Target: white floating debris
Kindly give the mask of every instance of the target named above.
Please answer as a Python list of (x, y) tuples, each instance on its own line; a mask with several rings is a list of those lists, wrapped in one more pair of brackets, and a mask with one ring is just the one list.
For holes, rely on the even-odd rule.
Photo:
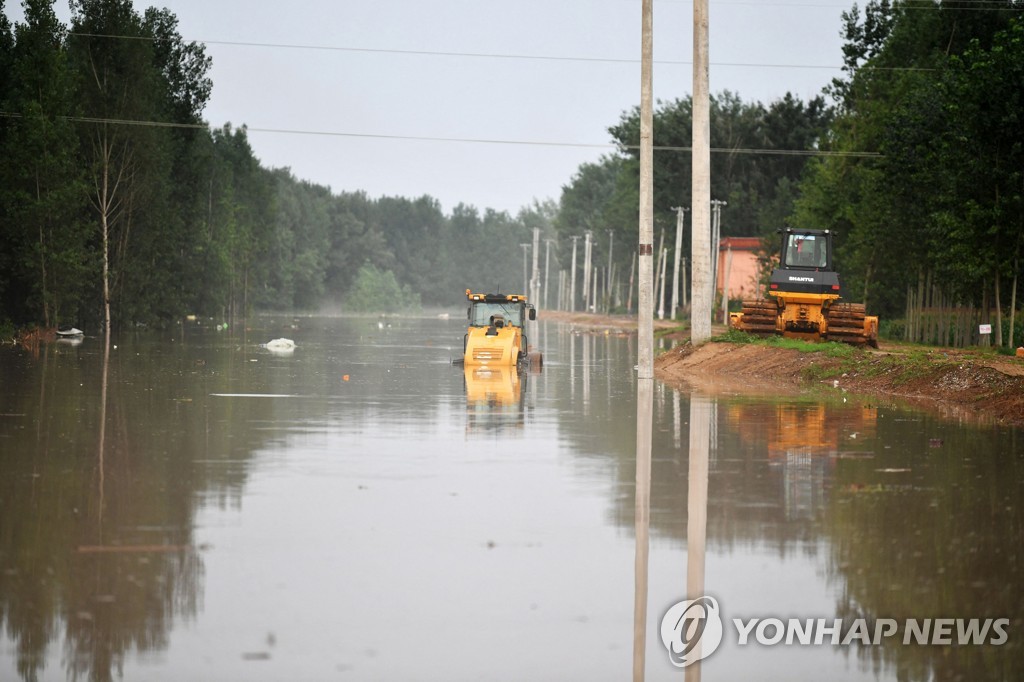
[(290, 351), (294, 350), (296, 346), (293, 340), (285, 338), (277, 338), (279, 339), (274, 339), (267, 343), (264, 347), (269, 350), (274, 351)]

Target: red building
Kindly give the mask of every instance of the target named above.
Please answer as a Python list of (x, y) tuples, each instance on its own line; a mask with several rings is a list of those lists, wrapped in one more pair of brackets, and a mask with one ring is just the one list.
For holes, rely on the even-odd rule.
[(716, 292), (731, 301), (762, 297), (764, 293), (759, 282), (760, 266), (758, 255), (762, 250), (762, 243), (759, 237), (725, 237), (720, 239), (717, 268)]

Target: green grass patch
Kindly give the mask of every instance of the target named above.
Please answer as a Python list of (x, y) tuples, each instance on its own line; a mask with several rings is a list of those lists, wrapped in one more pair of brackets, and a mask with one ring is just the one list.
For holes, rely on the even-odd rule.
[(734, 329), (730, 329), (724, 333), (711, 339), (714, 342), (728, 342), (732, 343), (761, 345), (794, 350), (805, 353), (822, 353), (829, 357), (838, 358), (852, 357), (861, 351), (853, 345), (836, 342), (817, 342), (786, 338), (779, 336), (761, 336)]

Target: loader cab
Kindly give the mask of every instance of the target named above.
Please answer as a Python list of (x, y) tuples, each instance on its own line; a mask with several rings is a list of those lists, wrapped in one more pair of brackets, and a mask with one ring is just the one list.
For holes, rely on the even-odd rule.
[(469, 305), (467, 312), (469, 325), (464, 341), (464, 365), (515, 366), (528, 357), (529, 346), (525, 328), (527, 320), (536, 320), (536, 308), (527, 302), (526, 296), (514, 294), (481, 294), (466, 290)]
[(521, 297), (500, 295), (469, 295), (480, 297), (476, 299), (470, 298), (470, 304), (467, 313), (470, 326), (481, 327), (495, 327), (499, 328), (511, 326), (518, 327), (523, 327), (527, 318), (531, 320), (536, 319), (536, 310), (532, 305), (528, 305)]
[(796, 230), (792, 228), (786, 228), (783, 232), (781, 260), (782, 267), (786, 269), (832, 271), (832, 233), (827, 230)]

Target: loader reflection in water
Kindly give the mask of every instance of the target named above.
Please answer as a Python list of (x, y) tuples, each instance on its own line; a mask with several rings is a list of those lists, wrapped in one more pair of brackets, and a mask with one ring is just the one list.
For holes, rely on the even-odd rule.
[(501, 367), (475, 366), (465, 365), (464, 371), (467, 412), (466, 433), (479, 433), (509, 429), (522, 431), (525, 421), (525, 400), (521, 385), (526, 382), (526, 374), (518, 372), (515, 366)]

